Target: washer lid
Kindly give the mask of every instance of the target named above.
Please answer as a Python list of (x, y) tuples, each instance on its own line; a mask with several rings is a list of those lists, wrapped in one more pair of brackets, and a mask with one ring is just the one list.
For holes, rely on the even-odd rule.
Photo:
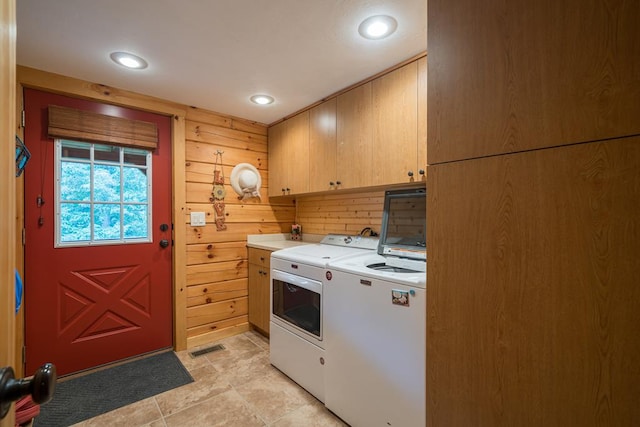
[(287, 248), (273, 252), (271, 256), (275, 258), (314, 266), (323, 267), (327, 265), (327, 263), (349, 256), (373, 253), (373, 250), (329, 245), (320, 243)]
[(376, 253), (367, 253), (351, 257), (336, 260), (329, 263), (326, 267), (330, 270), (340, 271), (364, 277), (382, 280), (392, 283), (422, 288), (426, 288), (426, 271), (404, 271), (400, 268), (381, 268), (380, 265), (390, 265), (387, 258)]

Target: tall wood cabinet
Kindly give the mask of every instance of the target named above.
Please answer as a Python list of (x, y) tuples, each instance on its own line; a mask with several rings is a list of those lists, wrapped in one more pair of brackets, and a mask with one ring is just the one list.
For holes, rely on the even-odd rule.
[(270, 259), (271, 251), (257, 248), (248, 248), (248, 315), (250, 323), (264, 333), (268, 335), (270, 331), (269, 327), (270, 315)]
[(640, 274), (640, 130), (640, 31), (640, 2), (629, 0), (498, 1), (428, 0), (428, 158), (427, 249), (427, 418), (429, 427), (455, 425), (494, 426), (605, 426), (636, 425), (640, 419), (640, 325), (638, 281)]

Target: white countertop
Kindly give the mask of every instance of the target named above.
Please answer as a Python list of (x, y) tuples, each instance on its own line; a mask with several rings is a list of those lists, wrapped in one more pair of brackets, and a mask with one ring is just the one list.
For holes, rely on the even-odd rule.
[(274, 251), (291, 247), (320, 242), (324, 236), (323, 235), (303, 234), (303, 241), (298, 241), (290, 240), (290, 234), (286, 233), (280, 233), (282, 234), (250, 235), (247, 236), (247, 246), (249, 247)]

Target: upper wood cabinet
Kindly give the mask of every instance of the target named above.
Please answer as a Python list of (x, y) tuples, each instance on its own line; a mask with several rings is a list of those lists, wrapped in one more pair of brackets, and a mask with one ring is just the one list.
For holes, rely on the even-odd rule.
[(408, 183), (425, 180), (427, 123), (426, 101), (427, 93), (427, 57), (422, 57), (369, 82), (359, 85), (308, 110), (269, 128), (269, 196), (290, 195), (339, 189), (349, 189), (400, 183)]
[(338, 181), (336, 173), (336, 160), (337, 156), (336, 143), (336, 99), (334, 98), (316, 106), (309, 110), (309, 192), (325, 191), (336, 188), (336, 181)]
[(269, 180), (268, 193), (270, 197), (286, 195), (302, 194), (309, 192), (309, 111), (308, 110), (289, 119), (270, 127), (268, 137)]
[(427, 160), (427, 57), (423, 57), (417, 61), (418, 83), (418, 97), (417, 116), (418, 120), (417, 139), (418, 161), (417, 168), (420, 169), (426, 170)]
[(268, 128), (268, 164), (269, 172), (268, 193), (269, 197), (285, 195), (286, 182), (288, 179), (288, 173), (285, 172), (286, 168), (288, 155), (285, 136), (286, 132), (287, 122), (283, 121)]
[(372, 84), (368, 82), (340, 95), (337, 98), (337, 166), (336, 179), (341, 182), (339, 188), (358, 188), (372, 185), (372, 146), (371, 142), (373, 126), (371, 88)]
[(372, 88), (373, 122), (372, 149), (373, 185), (389, 184), (407, 182), (418, 177), (417, 132), (417, 63), (414, 61), (373, 81)]
[(428, 151), (431, 164), (596, 140), (640, 134), (640, 24), (640, 2), (636, 0), (569, 0), (533, 3), (525, 0), (504, 1), (500, 0), (429, 0), (428, 33), (429, 47), (429, 128)]

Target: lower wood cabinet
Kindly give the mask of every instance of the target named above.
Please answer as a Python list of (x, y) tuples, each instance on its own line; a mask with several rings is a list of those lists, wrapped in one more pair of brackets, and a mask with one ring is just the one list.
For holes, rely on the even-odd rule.
[(639, 425), (640, 417), (640, 333), (640, 294), (637, 281), (640, 276), (640, 136), (602, 142), (596, 142), (429, 166), (427, 245), (429, 252), (427, 279), (427, 412), (430, 426), (622, 426)]
[(265, 334), (269, 335), (270, 307), (270, 259), (271, 251), (249, 247), (248, 252), (249, 265), (248, 272), (248, 310), (249, 322), (255, 327)]

